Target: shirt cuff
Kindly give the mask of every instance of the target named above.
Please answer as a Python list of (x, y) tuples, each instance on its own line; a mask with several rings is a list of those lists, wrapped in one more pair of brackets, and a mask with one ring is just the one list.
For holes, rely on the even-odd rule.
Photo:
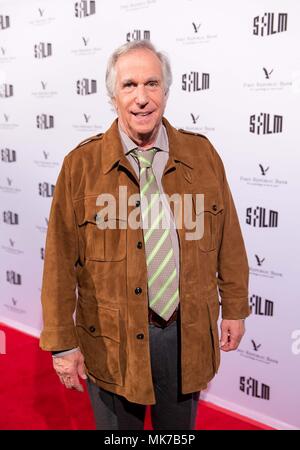
[(77, 348), (69, 349), (71, 350), (63, 351), (58, 353), (52, 354), (52, 357), (55, 358), (67, 355), (72, 353), (78, 350), (80, 350), (78, 346)]

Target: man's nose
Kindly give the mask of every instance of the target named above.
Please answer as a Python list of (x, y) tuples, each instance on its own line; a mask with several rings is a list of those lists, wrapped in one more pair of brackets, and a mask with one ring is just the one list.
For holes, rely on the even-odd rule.
[(148, 102), (148, 96), (146, 88), (144, 85), (138, 85), (136, 91), (136, 103), (140, 106), (145, 106)]

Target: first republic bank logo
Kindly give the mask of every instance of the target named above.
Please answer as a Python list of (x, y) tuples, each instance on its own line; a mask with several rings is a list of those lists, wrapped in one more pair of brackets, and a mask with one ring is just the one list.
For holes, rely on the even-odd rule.
[(191, 71), (188, 75), (188, 73), (182, 75), (182, 89), (183, 91), (194, 92), (209, 89), (210, 85), (210, 74), (206, 73), (201, 74), (198, 72)]
[(257, 36), (268, 36), (287, 31), (287, 27), (288, 13), (264, 13), (264, 16), (258, 16), (254, 17), (253, 22), (253, 34)]
[(95, 1), (81, 0), (83, 1), (78, 1), (74, 4), (75, 12), (75, 17), (80, 18), (88, 17), (89, 16), (95, 14), (96, 10), (96, 3)]

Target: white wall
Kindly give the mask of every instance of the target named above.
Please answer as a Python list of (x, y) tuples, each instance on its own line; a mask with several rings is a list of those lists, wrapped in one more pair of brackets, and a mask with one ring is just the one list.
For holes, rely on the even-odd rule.
[[(105, 131), (115, 116), (105, 92), (104, 75), (107, 58), (111, 52), (128, 39), (150, 37), (155, 45), (169, 54), (173, 69), (174, 79), (166, 115), (175, 126), (207, 134), (223, 158), (236, 203), (246, 243), (251, 271), (250, 296), (253, 312), (247, 323), (247, 332), (237, 353), (223, 354), (222, 369), (203, 396), (209, 400), (279, 428), (300, 428), (300, 368), (300, 309), (298, 281), (300, 275), (299, 194), (299, 122), (300, 63), (298, 55), (300, 3), (296, 0), (213, 0), (209, 2), (202, 0), (97, 0), (93, 2), (59, 1), (14, 0), (0, 2), (0, 210), (0, 281), (1, 285), (0, 320), (37, 336), (41, 327), (40, 291), (43, 261), (42, 256), (53, 189), (64, 155), (85, 137)], [(183, 91), (183, 75), (198, 72), (201, 85), (203, 73), (209, 73), (209, 89)], [(75, 82), (84, 78), (96, 80), (98, 92), (88, 95), (77, 95)], [(53, 115), (54, 128), (37, 129), (37, 115)], [(269, 114), (263, 120), (269, 120), (269, 134), (256, 126), (261, 113)], [(89, 14), (95, 2), (95, 13), (81, 18), (75, 16), (75, 11), (84, 11), (84, 3)], [(254, 215), (265, 214), (264, 226), (254, 226)], [(274, 115), (283, 117), (277, 119), (277, 133), (273, 133)], [(273, 210), (273, 223), (276, 227), (269, 227), (269, 213)], [(9, 223), (16, 213), (19, 224)], [(11, 84), (14, 95), (9, 96)]]

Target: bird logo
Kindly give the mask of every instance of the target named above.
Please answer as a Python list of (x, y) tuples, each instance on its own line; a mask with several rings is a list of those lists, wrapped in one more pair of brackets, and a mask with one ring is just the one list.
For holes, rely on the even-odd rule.
[(251, 341), (254, 349), (255, 351), (259, 351), (258, 350), (261, 346), (261, 344), (259, 344), (257, 345), (253, 339)]
[(201, 22), (198, 26), (193, 22), (192, 24), (194, 28), (194, 32), (197, 33), (198, 33), (199, 29), (201, 25)]
[(259, 166), (261, 170), (262, 175), (265, 176), (267, 171), (269, 170), (269, 167), (265, 168), (260, 164), (259, 165)]
[(265, 74), (266, 79), (270, 79), (270, 76), (273, 72), (273, 68), (269, 73), (268, 71), (264, 66), (263, 70)]
[(265, 258), (261, 259), (260, 259), (258, 255), (255, 254), (255, 257), (257, 261), (257, 265), (259, 266), (263, 266), (262, 265), (265, 260)]
[(194, 125), (195, 124), (196, 124), (199, 118), (199, 114), (197, 117), (192, 113), (191, 114), (192, 119)]

